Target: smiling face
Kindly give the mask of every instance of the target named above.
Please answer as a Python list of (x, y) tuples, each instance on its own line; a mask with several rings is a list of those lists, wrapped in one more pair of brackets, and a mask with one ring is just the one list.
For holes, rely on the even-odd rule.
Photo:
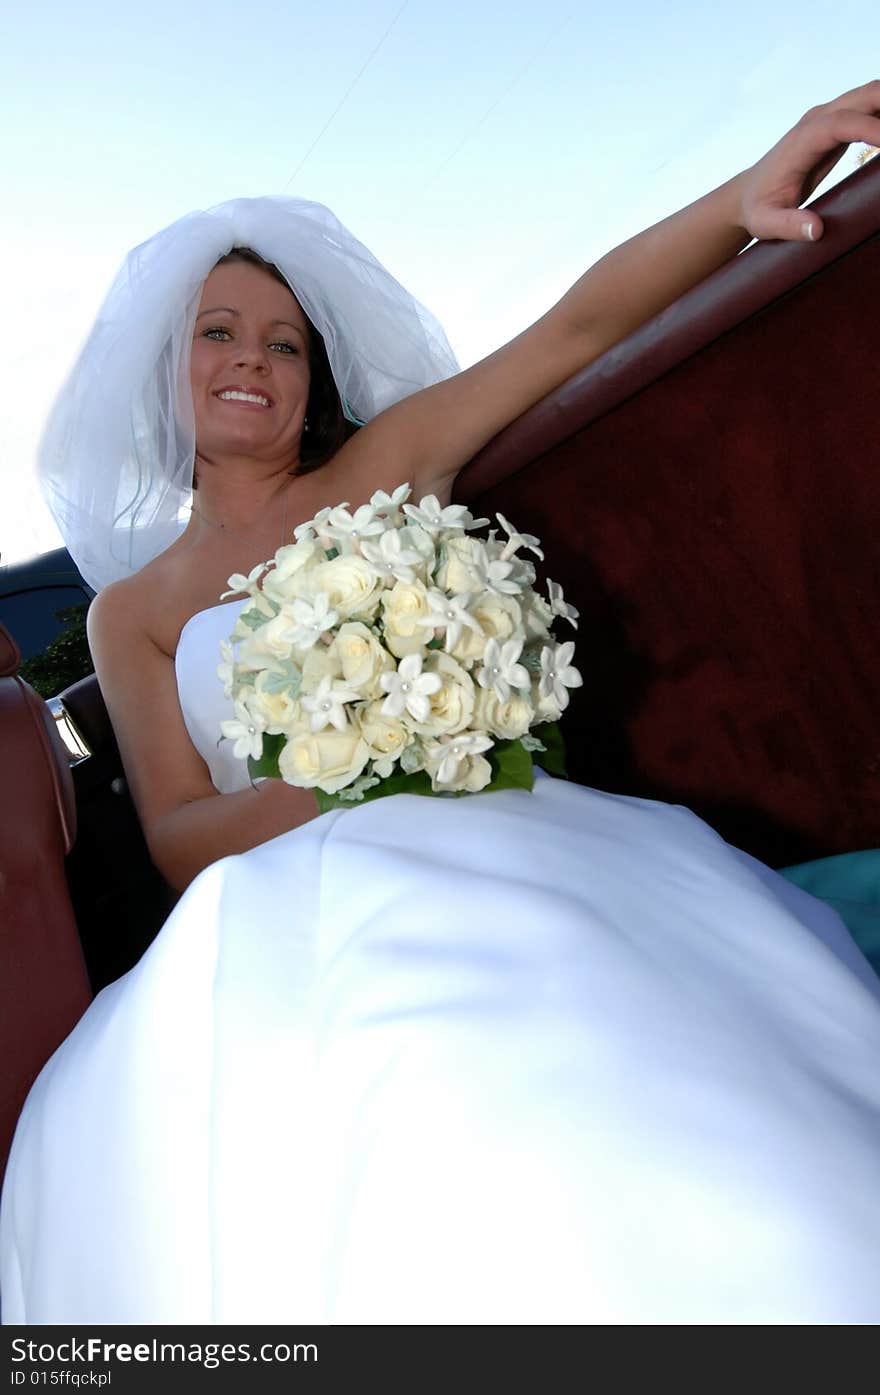
[(208, 460), (245, 456), (263, 461), (296, 462), (310, 387), (309, 324), (294, 295), (268, 272), (241, 260), (217, 265), (206, 279), (197, 316), (191, 355), (191, 379), (198, 454)]

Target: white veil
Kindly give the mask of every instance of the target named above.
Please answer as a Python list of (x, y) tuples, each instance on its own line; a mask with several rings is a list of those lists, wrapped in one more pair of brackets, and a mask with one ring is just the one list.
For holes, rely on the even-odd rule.
[(405, 396), (454, 374), (459, 367), (440, 325), (322, 205), (285, 196), (234, 200), (184, 217), (133, 250), (127, 257), (100, 310), (94, 327), (52, 410), (39, 451), (38, 469), (47, 501), (76, 565), (94, 589), (135, 571), (163, 551), (182, 532), (191, 495), (194, 435), (189, 379), (189, 351), (201, 285), (219, 258), (236, 246), (247, 246), (281, 270), (308, 316), (323, 337), (334, 378), (347, 417), (363, 423)]

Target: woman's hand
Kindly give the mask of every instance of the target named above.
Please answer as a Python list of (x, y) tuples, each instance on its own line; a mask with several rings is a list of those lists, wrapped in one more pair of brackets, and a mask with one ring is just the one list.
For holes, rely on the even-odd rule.
[(828, 103), (811, 108), (785, 136), (760, 160), (741, 176), (741, 220), (743, 228), (754, 238), (817, 241), (823, 234), (823, 221), (819, 213), (798, 208), (813, 192), (845, 152), (849, 144), (859, 142), (880, 146), (880, 81), (873, 81), (851, 91)]
[(798, 209), (853, 141), (880, 145), (880, 81), (874, 81), (810, 111), (762, 159), (709, 194), (621, 245), (597, 262), (545, 316), (497, 353), (450, 379), (411, 396), (379, 416), (343, 448), (358, 497), (368, 498), (371, 490), (409, 480), (417, 495), (431, 493), (445, 498), (457, 471), (497, 432), (543, 397), (733, 258), (752, 238), (812, 241), (823, 235), (822, 219), (815, 211)]

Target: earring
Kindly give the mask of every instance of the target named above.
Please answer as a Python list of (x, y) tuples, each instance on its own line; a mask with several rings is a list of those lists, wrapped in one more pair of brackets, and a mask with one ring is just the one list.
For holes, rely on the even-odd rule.
[(309, 424), (307, 416), (303, 422), (303, 431), (304, 433), (309, 431)]

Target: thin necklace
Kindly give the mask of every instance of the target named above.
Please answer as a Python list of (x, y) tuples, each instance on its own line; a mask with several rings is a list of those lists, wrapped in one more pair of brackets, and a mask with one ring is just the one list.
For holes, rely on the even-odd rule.
[[(227, 524), (210, 519), (192, 502), (191, 509), (200, 519), (217, 531), (229, 537), (248, 542), (252, 541), (253, 531), (249, 535), (232, 528)], [(285, 485), (285, 491), (280, 546), (286, 541), (289, 497), (289, 485)]]

